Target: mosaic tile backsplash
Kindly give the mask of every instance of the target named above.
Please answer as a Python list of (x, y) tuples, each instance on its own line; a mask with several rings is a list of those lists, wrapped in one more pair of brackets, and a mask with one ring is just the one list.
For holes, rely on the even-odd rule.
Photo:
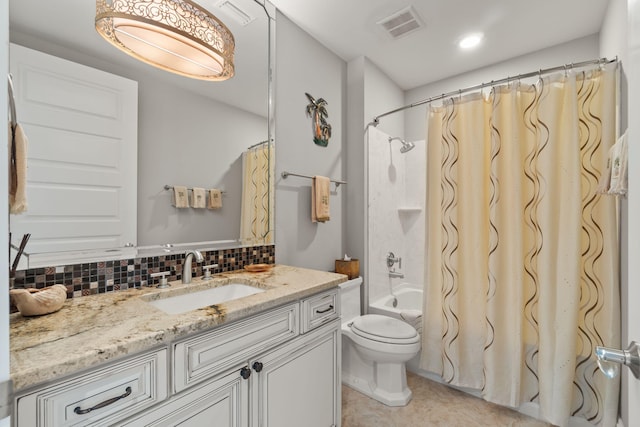
[[(171, 271), (166, 277), (169, 281), (180, 280), (182, 276), (182, 265), (185, 257), (183, 253), (163, 256), (145, 257), (112, 261), (96, 262), (22, 270), (16, 271), (14, 287), (19, 288), (42, 288), (56, 284), (64, 284), (67, 288), (67, 298), (71, 298), (142, 287), (156, 285), (159, 278), (152, 278), (148, 275), (158, 272)], [(201, 251), (205, 261), (201, 263), (193, 263), (193, 277), (203, 276), (203, 266), (218, 264), (217, 268), (210, 269), (212, 274), (227, 272), (243, 269), (247, 265), (260, 263), (271, 264), (275, 263), (275, 245), (246, 247), (220, 250)]]

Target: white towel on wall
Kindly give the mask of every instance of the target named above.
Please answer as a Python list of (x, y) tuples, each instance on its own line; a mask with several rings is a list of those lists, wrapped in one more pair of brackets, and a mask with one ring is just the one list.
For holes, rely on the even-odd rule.
[(193, 208), (202, 209), (206, 207), (206, 193), (204, 188), (200, 188), (194, 187), (192, 191), (192, 195), (191, 206)]
[(210, 209), (220, 209), (222, 206), (222, 194), (221, 190), (217, 189), (210, 189), (208, 190), (209, 194), (208, 205), (207, 207)]
[(173, 200), (173, 205), (177, 208), (189, 208), (188, 188), (184, 186), (173, 186), (174, 195)]
[(608, 194), (617, 195), (626, 195), (628, 188), (628, 174), (627, 170), (628, 162), (628, 156), (627, 133), (625, 132), (612, 147), (610, 151), (611, 175)]
[(10, 151), (9, 149), (10, 166), (9, 205), (11, 214), (19, 214), (27, 211), (27, 197), (26, 193), (27, 179), (27, 156), (28, 140), (21, 125), (17, 124), (12, 132), (9, 125), (9, 135)]

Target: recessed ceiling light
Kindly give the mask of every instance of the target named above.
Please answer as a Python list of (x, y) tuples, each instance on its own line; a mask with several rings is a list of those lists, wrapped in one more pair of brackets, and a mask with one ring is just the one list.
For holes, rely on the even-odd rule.
[(475, 33), (466, 36), (461, 39), (459, 43), (459, 47), (463, 49), (470, 49), (478, 46), (482, 40), (483, 38), (483, 34), (481, 33)]

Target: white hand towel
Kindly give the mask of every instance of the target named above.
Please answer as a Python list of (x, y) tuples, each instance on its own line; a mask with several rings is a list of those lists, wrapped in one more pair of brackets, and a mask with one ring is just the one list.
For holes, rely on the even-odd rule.
[(27, 210), (26, 182), (27, 176), (27, 156), (28, 140), (21, 125), (17, 124), (12, 134), (10, 125), (9, 133), (10, 151), (9, 157), (10, 159), (10, 177), (9, 202), (11, 214), (20, 214)]
[(624, 195), (627, 193), (628, 185), (628, 175), (627, 171), (628, 161), (627, 133), (625, 132), (612, 147), (611, 152), (611, 176), (608, 194), (617, 195)]
[(200, 188), (194, 187), (192, 191), (192, 200), (191, 207), (200, 209), (201, 208), (205, 208), (206, 206), (206, 193), (204, 188)]
[(173, 205), (177, 208), (188, 208), (189, 206), (188, 191), (187, 187), (183, 186), (174, 186), (173, 189), (174, 190)]
[(209, 193), (208, 206), (209, 209), (220, 209), (222, 206), (222, 192), (218, 189), (209, 189)]

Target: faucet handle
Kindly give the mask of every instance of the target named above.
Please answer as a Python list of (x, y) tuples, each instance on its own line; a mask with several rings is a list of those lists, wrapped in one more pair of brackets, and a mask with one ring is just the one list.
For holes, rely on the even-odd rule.
[(159, 272), (150, 274), (149, 277), (153, 278), (158, 277), (160, 277), (158, 284), (156, 287), (159, 288), (166, 288), (170, 287), (167, 280), (166, 275), (170, 274), (170, 271), (166, 271), (162, 272)]
[(389, 252), (387, 256), (387, 266), (391, 269), (396, 262), (399, 264), (399, 268), (402, 268), (402, 258), (400, 257), (396, 257), (394, 253), (393, 252)]
[(210, 269), (215, 268), (216, 268), (220, 265), (216, 264), (211, 264), (202, 267), (204, 271), (203, 279), (207, 279), (211, 278), (211, 274)]

